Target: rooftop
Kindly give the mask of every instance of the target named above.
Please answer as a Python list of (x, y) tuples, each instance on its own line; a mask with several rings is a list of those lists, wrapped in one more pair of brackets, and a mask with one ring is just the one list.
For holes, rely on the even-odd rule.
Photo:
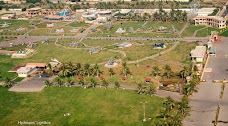
[(206, 46), (196, 46), (194, 50), (191, 51), (191, 57), (196, 57), (203, 58), (205, 56), (206, 52)]

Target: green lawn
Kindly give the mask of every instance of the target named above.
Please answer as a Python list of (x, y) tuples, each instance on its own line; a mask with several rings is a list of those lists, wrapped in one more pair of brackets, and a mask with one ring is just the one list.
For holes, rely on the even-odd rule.
[[(93, 36), (118, 36), (135, 37), (177, 37), (177, 34), (170, 33), (169, 31), (172, 27), (172, 25), (179, 31), (183, 26), (184, 25), (183, 23), (169, 22), (158, 22), (152, 21), (154, 22), (148, 22), (143, 28), (142, 25), (146, 22), (123, 22), (119, 21), (115, 23), (114, 23), (110, 31), (107, 30), (106, 31), (104, 26), (100, 26), (96, 29), (98, 29), (98, 31), (94, 33), (91, 33), (88, 35)], [(157, 33), (156, 31), (159, 26), (162, 26), (167, 27), (168, 32), (166, 33)], [(122, 34), (116, 33), (116, 31), (119, 27), (124, 28), (126, 29), (126, 33)], [(129, 32), (131, 26), (135, 31), (137, 30), (137, 29), (142, 27), (142, 31), (135, 32)], [(154, 30), (150, 31), (147, 31), (147, 27), (148, 29), (150, 27)]]
[(197, 32), (196, 37), (205, 37), (210, 35), (211, 33), (211, 31), (219, 31), (219, 29), (210, 27), (209, 27), (205, 29), (203, 29)]
[[(30, 26), (30, 21), (28, 20), (2, 20), (1, 18), (0, 23), (0, 24), (9, 23), (9, 27), (7, 27), (1, 28), (5, 31), (1, 33), (0, 34), (7, 35), (20, 35), (24, 34), (29, 30), (33, 28)], [(15, 30), (19, 28), (20, 27), (25, 28), (25, 29), (21, 31), (19, 31)], [(37, 20), (32, 21), (35, 23), (39, 21)]]
[(16, 73), (8, 72), (10, 70), (18, 63), (16, 62), (12, 60), (11, 60), (10, 56), (2, 55), (0, 53), (0, 81), (6, 80), (4, 79), (7, 77), (8, 77), (12, 79), (16, 77), (17, 75)]
[(187, 27), (182, 34), (183, 37), (192, 37), (195, 31), (205, 27), (206, 26), (199, 26), (191, 25)]
[(223, 36), (228, 37), (228, 30), (227, 30), (221, 34), (219, 35)]
[(90, 24), (82, 23), (73, 22), (71, 23), (67, 26), (74, 27), (78, 27), (87, 28), (89, 25)]
[(88, 51), (85, 49), (66, 49), (62, 47), (55, 46), (53, 42), (52, 43), (46, 44), (43, 43), (39, 43), (37, 47), (33, 48), (35, 49), (37, 53), (31, 57), (25, 59), (21, 59), (21, 62), (26, 62), (24, 63), (31, 62), (42, 62), (47, 63), (53, 58), (55, 58), (63, 62), (68, 62), (70, 61), (74, 63), (100, 63), (106, 61), (112, 57), (121, 57), (121, 54), (108, 51), (102, 51), (99, 53), (92, 55), (90, 55)]
[[(162, 106), (163, 99), (156, 96), (140, 95), (133, 91), (112, 89), (102, 89), (98, 88), (94, 89), (83, 89), (75, 87), (50, 87), (52, 88), (47, 88), (43, 91), (39, 93), (19, 93), (9, 92), (4, 88), (0, 88), (0, 112), (0, 125), (3, 126), (18, 125), (18, 121), (44, 121), (49, 122), (54, 125), (87, 126), (89, 125), (94, 126), (102, 125), (103, 126), (121, 126), (125, 125), (132, 126), (140, 126), (151, 125), (160, 118), (156, 118)], [(146, 108), (146, 117), (152, 118), (152, 121), (148, 122), (143, 122), (143, 108), (141, 102), (147, 101)], [(70, 113), (70, 116), (64, 116), (65, 113)]]

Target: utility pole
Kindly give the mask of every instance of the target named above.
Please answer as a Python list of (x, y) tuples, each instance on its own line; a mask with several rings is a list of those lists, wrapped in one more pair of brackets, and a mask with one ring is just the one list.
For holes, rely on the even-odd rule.
[(146, 116), (145, 112), (146, 106), (144, 105), (148, 102), (147, 101), (145, 102), (139, 102), (143, 104), (144, 114), (143, 122), (144, 121), (145, 122), (146, 121), (146, 117), (144, 116)]

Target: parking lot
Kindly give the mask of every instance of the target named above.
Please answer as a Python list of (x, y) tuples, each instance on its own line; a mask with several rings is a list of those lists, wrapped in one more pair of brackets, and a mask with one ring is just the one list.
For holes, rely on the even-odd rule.
[(216, 56), (210, 56), (208, 62), (206, 69), (207, 68), (212, 68), (212, 71), (210, 72), (205, 72), (204, 75), (203, 79), (208, 80), (206, 81), (221, 80), (228, 80), (228, 57), (225, 55), (228, 55), (228, 40), (224, 40), (223, 43), (217, 43), (213, 45), (213, 49), (214, 47), (216, 51)]
[(33, 76), (35, 77), (26, 78), (11, 88), (10, 87), (9, 91), (20, 92), (38, 92), (42, 91), (45, 86), (44, 81), (49, 78), (45, 77), (38, 78), (40, 77), (38, 76)]

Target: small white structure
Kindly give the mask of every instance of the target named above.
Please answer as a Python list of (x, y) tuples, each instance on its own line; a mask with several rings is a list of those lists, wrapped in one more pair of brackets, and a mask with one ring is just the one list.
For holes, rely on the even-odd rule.
[(22, 67), (17, 70), (18, 76), (19, 77), (27, 77), (32, 74), (36, 72), (37, 70), (35, 66), (31, 66), (27, 65), (29, 66)]
[(4, 14), (6, 15), (2, 15), (1, 18), (2, 19), (11, 19), (15, 18), (15, 14)]
[(70, 30), (69, 31), (74, 33), (80, 31), (78, 29), (74, 28)]
[(111, 59), (105, 64), (105, 67), (110, 68), (112, 68), (118, 66), (118, 63)]
[(34, 50), (32, 49), (26, 49), (23, 51), (18, 51), (12, 54), (11, 58), (25, 58), (33, 54)]
[(54, 27), (54, 23), (50, 23), (52, 24), (47, 24), (46, 27), (49, 28)]
[(212, 47), (212, 43), (213, 42), (209, 41), (207, 43), (208, 48), (211, 48)]
[(121, 33), (121, 34), (126, 32), (126, 30), (122, 28), (118, 28), (116, 32), (117, 33)]
[(6, 22), (2, 24), (1, 23), (1, 27), (9, 27), (9, 24), (11, 24)]
[(63, 33), (64, 31), (63, 27), (62, 29), (56, 29), (56, 33)]
[(204, 60), (206, 53), (206, 46), (196, 46), (194, 50), (191, 51), (191, 57), (193, 62), (197, 62), (202, 63)]
[(20, 27), (15, 30), (20, 31), (22, 31), (26, 29), (22, 27), (21, 27)]
[(115, 45), (119, 48), (124, 48), (132, 46), (132, 44), (128, 42), (124, 42), (120, 44)]

